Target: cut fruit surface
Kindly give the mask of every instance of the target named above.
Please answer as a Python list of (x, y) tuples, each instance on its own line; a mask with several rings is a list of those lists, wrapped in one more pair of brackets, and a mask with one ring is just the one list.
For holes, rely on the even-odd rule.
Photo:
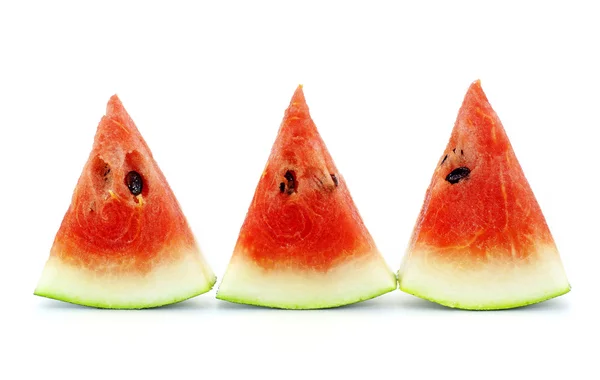
[(200, 250), (177, 200), (147, 145), (116, 95), (108, 102), (106, 114), (99, 123), (92, 150), (74, 191), (71, 202), (55, 238), (49, 257), (34, 293), (38, 295), (88, 306), (107, 308), (142, 308), (158, 306), (180, 301), (207, 292), (216, 283), (216, 278)]
[(500, 251), (494, 259), (494, 253), (490, 254), (490, 258), (478, 264), (470, 263), (468, 258), (464, 259), (464, 264), (450, 260), (440, 260), (435, 251), (422, 249), (411, 252), (413, 258), (407, 262), (399, 275), (401, 290), (417, 296), (449, 307), (479, 310), (488, 310), (512, 308), (540, 302), (567, 293), (570, 288), (565, 278), (563, 267), (555, 247), (551, 245), (543, 245), (535, 248), (534, 253), (516, 264), (510, 260), (503, 259)]
[(287, 110), (243, 224), (229, 265), (217, 292), (217, 298), (234, 302), (281, 308), (304, 309), (333, 307), (368, 299), (396, 289), (397, 279), (378, 251), (353, 202), (343, 177), (337, 169), (310, 116), (301, 86), (298, 86)]
[(70, 265), (60, 259), (52, 257), (48, 260), (36, 291), (37, 295), (72, 303), (103, 308), (135, 309), (153, 307), (175, 303), (201, 294), (212, 288), (214, 281), (214, 277), (211, 272), (205, 272), (206, 263), (199, 258), (197, 251), (186, 248), (179, 251), (180, 258), (172, 262), (153, 265), (153, 270), (143, 273), (128, 273), (107, 271), (101, 274), (87, 268)]
[(476, 81), (470, 87), (463, 102), (448, 144), (435, 170), (398, 275), (401, 290), (447, 306), (468, 309), (498, 309), (516, 307), (538, 302), (566, 293), (570, 288), (557, 248), (541, 210), (517, 159), (501, 122), (489, 103), (481, 87), (480, 81)]
[(276, 270), (267, 269), (246, 258), (243, 254), (238, 254), (229, 264), (228, 273), (235, 277), (223, 282), (219, 289), (219, 298), (233, 302), (288, 309), (305, 309), (328, 308), (354, 303), (373, 298), (396, 288), (396, 279), (383, 260), (374, 260), (368, 255), (338, 265), (326, 272), (315, 270), (296, 270), (292, 268)]

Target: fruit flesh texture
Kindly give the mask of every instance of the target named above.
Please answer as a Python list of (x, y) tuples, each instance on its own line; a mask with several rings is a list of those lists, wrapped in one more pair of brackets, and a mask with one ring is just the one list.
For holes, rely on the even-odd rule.
[[(457, 268), (457, 277), (464, 268), (485, 272), (490, 270), (482, 266), (498, 266), (498, 271), (508, 272), (517, 265), (528, 265), (545, 260), (555, 262), (549, 272), (547, 280), (556, 282), (563, 292), (569, 289), (554, 241), (538, 203), (526, 179), (501, 122), (489, 103), (478, 80), (470, 87), (464, 100), (446, 149), (435, 170), (413, 233), (400, 275), (400, 285), (403, 289), (409, 286), (401, 277), (406, 277), (410, 262), (426, 256), (430, 266)], [(454, 170), (465, 167), (471, 170), (468, 176), (453, 184), (445, 179)], [(439, 286), (452, 286), (452, 281), (462, 281), (448, 276), (448, 282)], [(519, 281), (508, 275), (507, 281)], [(494, 303), (494, 295), (490, 294), (490, 302)], [(543, 276), (537, 280), (545, 281)], [(504, 286), (497, 283), (496, 288)], [(544, 299), (544, 293), (539, 296)]]
[[(50, 255), (53, 266), (66, 265), (72, 267), (65, 270), (77, 277), (72, 268), (89, 273), (95, 277), (104, 277), (116, 282), (127, 279), (135, 288), (135, 276), (142, 281), (159, 267), (182, 260), (195, 260), (201, 269), (200, 277), (204, 277), (204, 287), (214, 281), (214, 275), (202, 256), (182, 211), (162, 172), (152, 157), (152, 153), (116, 94), (108, 102), (106, 115), (101, 119), (95, 137), (93, 147), (73, 194), (71, 203), (56, 235)], [(127, 184), (127, 176), (133, 170), (141, 175), (143, 187), (140, 195), (133, 195)], [(36, 292), (45, 292), (38, 288)]]
[[(84, 169), (72, 198), (72, 203), (56, 236), (56, 240), (65, 248), (57, 253), (63, 260), (74, 261), (96, 271), (115, 270), (147, 272), (152, 269), (151, 263), (163, 246), (175, 241), (181, 244), (193, 246), (194, 239), (183, 214), (161, 171), (155, 164), (148, 147), (119, 100), (114, 96), (108, 104), (107, 113), (100, 123), (90, 158)], [(132, 195), (125, 181), (126, 176), (131, 170), (142, 174), (144, 187), (141, 196)], [(118, 263), (117, 268), (111, 263)]]
[[(270, 155), (259, 182), (236, 244), (230, 265), (219, 290), (218, 296), (247, 303), (264, 304), (297, 308), (310, 307), (324, 307), (329, 304), (339, 302), (343, 297), (338, 293), (322, 296), (322, 302), (316, 301), (318, 297), (306, 288), (306, 293), (286, 288), (286, 279), (295, 278), (298, 283), (321, 283), (323, 288), (336, 286), (331, 280), (334, 276), (341, 285), (345, 273), (329, 277), (339, 266), (353, 261), (362, 262), (374, 260), (377, 274), (384, 282), (377, 291), (384, 293), (396, 288), (396, 279), (381, 257), (371, 236), (365, 226), (351, 197), (343, 177), (338, 171), (310, 115), (301, 86), (296, 91), (285, 114)], [(283, 289), (281, 293), (272, 295), (270, 301), (261, 296), (259, 290), (274, 284)], [(224, 293), (236, 292), (236, 286), (250, 288), (254, 286), (258, 290), (235, 297)], [(247, 285), (230, 285), (235, 272), (239, 277), (245, 277)], [(262, 282), (253, 280), (258, 276), (272, 279)], [(306, 273), (306, 276), (294, 277), (299, 273)], [(354, 297), (354, 303), (361, 297)], [(247, 297), (255, 297), (253, 302)], [(290, 302), (282, 302), (288, 297)]]
[[(413, 238), (413, 244), (428, 244), (440, 249), (446, 249), (450, 253), (440, 254), (446, 257), (466, 252), (471, 256), (484, 257), (489, 248), (496, 248), (507, 255), (521, 258), (530, 254), (534, 243), (553, 243), (552, 237), (540, 208), (519, 164), (503, 127), (478, 82), (470, 88), (443, 157), (434, 174), (427, 196), (428, 204), (421, 212)], [(468, 167), (471, 171), (468, 177), (453, 185), (444, 179), (453, 170), (460, 167)]]
[[(347, 259), (347, 252), (367, 252), (376, 248), (373, 240), (365, 227), (349, 193), (343, 177), (338, 171), (311, 117), (301, 87), (295, 93), (286, 113), (275, 144), (256, 190), (237, 244), (245, 248), (258, 265), (267, 269), (282, 266), (301, 269), (308, 268), (325, 272), (341, 260)], [(281, 184), (288, 184), (285, 175), (289, 171), (294, 173), (295, 191), (290, 194), (281, 191)]]

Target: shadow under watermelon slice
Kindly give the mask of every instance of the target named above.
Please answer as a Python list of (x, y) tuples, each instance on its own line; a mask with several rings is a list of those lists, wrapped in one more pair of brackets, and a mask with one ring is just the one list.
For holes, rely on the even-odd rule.
[(233, 302), (288, 309), (309, 309), (334, 307), (357, 302), (381, 295), (397, 288), (397, 279), (385, 262), (363, 222), (351, 197), (343, 177), (337, 169), (310, 115), (301, 85), (295, 92), (287, 110), (243, 224), (227, 270), (217, 292), (217, 298)]
[(466, 94), (447, 146), (436, 167), (398, 275), (400, 290), (450, 307), (480, 310), (513, 308), (543, 301), (569, 292), (570, 288), (557, 248), (540, 208), (518, 161), (501, 122), (489, 103), (481, 87), (480, 81), (474, 81)]
[(140, 133), (116, 95), (108, 102), (106, 114), (99, 123), (91, 152), (74, 191), (71, 202), (58, 231), (42, 274), (34, 294), (67, 302), (100, 308), (139, 309), (175, 303), (209, 291), (217, 280), (201, 252), (178, 202)]

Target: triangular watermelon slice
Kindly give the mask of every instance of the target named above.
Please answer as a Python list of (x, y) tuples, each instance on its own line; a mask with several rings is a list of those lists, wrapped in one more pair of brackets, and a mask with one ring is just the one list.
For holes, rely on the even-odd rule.
[(217, 292), (217, 298), (233, 302), (289, 309), (308, 309), (333, 307), (353, 303), (375, 297), (397, 288), (397, 280), (376, 247), (355, 206), (343, 177), (337, 169), (310, 116), (301, 85), (296, 91), (287, 110), (243, 224), (229, 265)]
[(478, 80), (470, 86), (460, 110), (448, 144), (437, 165), (398, 276), (401, 290), (447, 306), (466, 309), (500, 309), (516, 307), (539, 302), (567, 293), (570, 289), (557, 248), (544, 217), (512, 148), (501, 122), (489, 103)]
[(92, 150), (74, 191), (71, 204), (56, 235), (49, 257), (35, 291), (37, 295), (78, 304), (103, 308), (139, 309), (174, 303), (209, 291), (217, 280), (202, 254), (175, 197), (149, 148), (116, 95), (108, 102), (106, 115), (102, 118), (97, 129)]

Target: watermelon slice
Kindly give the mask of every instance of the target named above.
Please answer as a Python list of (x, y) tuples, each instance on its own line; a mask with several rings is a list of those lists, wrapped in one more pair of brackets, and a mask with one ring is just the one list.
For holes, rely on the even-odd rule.
[(217, 280), (203, 256), (174, 195), (146, 143), (116, 95), (108, 102), (106, 115), (101, 119), (95, 137), (92, 151), (75, 188), (70, 205), (56, 236), (40, 280), (34, 293), (41, 296), (83, 305), (105, 308), (139, 309), (174, 303), (209, 291)]
[(233, 302), (288, 309), (309, 309), (333, 307), (357, 302), (378, 296), (397, 288), (397, 279), (382, 257), (363, 222), (351, 197), (343, 177), (337, 169), (310, 116), (301, 85), (296, 91), (287, 110), (243, 224), (229, 264), (217, 293), (217, 298)]
[(539, 302), (567, 293), (570, 289), (557, 248), (544, 217), (512, 148), (501, 122), (489, 103), (478, 80), (470, 86), (460, 110), (448, 144), (435, 170), (398, 276), (401, 290), (446, 306), (467, 309), (500, 309), (516, 307)]

